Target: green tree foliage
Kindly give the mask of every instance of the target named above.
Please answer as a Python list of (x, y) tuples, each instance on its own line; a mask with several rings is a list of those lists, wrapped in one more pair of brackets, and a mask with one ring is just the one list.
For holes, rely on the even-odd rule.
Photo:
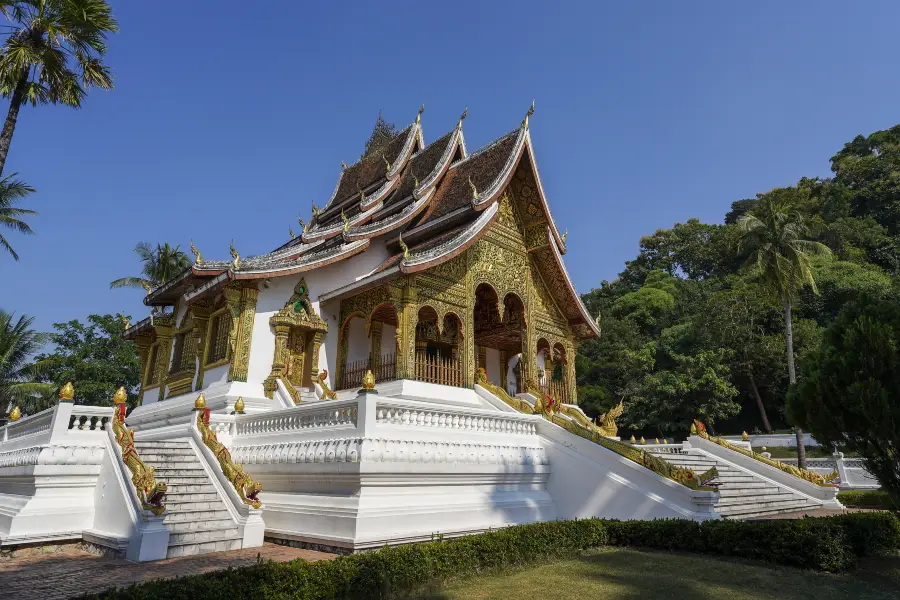
[(30, 329), (34, 319), (23, 315), (16, 318), (13, 314), (0, 309), (0, 411), (7, 412), (17, 405), (23, 413), (32, 414), (39, 409), (39, 399), (52, 393), (54, 389), (51, 385), (35, 381), (35, 369), (30, 363), (31, 358), (48, 340), (48, 336)]
[(180, 250), (180, 246), (171, 247), (167, 241), (162, 245), (158, 244), (154, 250), (147, 242), (141, 242), (135, 247), (135, 251), (138, 255), (142, 263), (141, 277), (126, 277), (112, 281), (109, 287), (114, 288), (128, 287), (145, 289), (148, 293), (154, 288), (168, 281), (181, 273), (190, 266), (189, 260), (184, 252)]
[(7, 36), (0, 48), (0, 93), (11, 101), (0, 137), (0, 174), (3, 170), (22, 104), (61, 104), (80, 108), (88, 87), (109, 89), (113, 86), (111, 73), (102, 60), (106, 52), (106, 35), (117, 31), (118, 27), (106, 0), (7, 0), (0, 3), (0, 9), (9, 24), (4, 27)]
[(900, 370), (900, 302), (894, 297), (882, 300), (863, 298), (846, 305), (825, 333), (821, 347), (804, 362), (804, 378), (789, 396), (788, 410), (792, 417), (811, 431), (818, 441), (857, 453), (867, 459), (867, 468), (891, 494), (895, 502), (900, 501), (900, 459), (897, 454), (900, 443)]
[(76, 320), (54, 324), (55, 333), (48, 335), (55, 346), (53, 351), (36, 357), (36, 366), (43, 380), (57, 388), (69, 380), (75, 384), (78, 404), (110, 405), (113, 393), (120, 386), (125, 386), (130, 404), (136, 404), (139, 381), (140, 361), (134, 344), (121, 338), (126, 326), (123, 315), (101, 315), (93, 314), (88, 316), (86, 324)]
[[(693, 218), (640, 239), (640, 250), (614, 281), (606, 281), (582, 298), (591, 314), (602, 315), (603, 337), (581, 344), (576, 362), (579, 399), (587, 413), (597, 415), (624, 399), (627, 408), (622, 422), (667, 434), (685, 434), (683, 411), (711, 415), (721, 432), (787, 427), (786, 400), (791, 381), (789, 355), (800, 367), (816, 350), (825, 329), (846, 305), (864, 295), (879, 298), (900, 296), (900, 202), (896, 202), (900, 126), (853, 140), (832, 159), (833, 178), (801, 178), (796, 185), (723, 205), (724, 224), (707, 224)], [(707, 365), (713, 374), (738, 392), (734, 397), (724, 386), (708, 385), (696, 394), (685, 379), (697, 375), (696, 364)], [(732, 416), (736, 404), (740, 406), (739, 414)], [(793, 349), (789, 354), (787, 332)]]
[(365, 145), (364, 151), (361, 158), (364, 158), (381, 150), (399, 133), (398, 129), (394, 123), (388, 122), (384, 118), (380, 111), (373, 131)]
[[(17, 203), (35, 190), (23, 182), (15, 179), (13, 174), (0, 180), (0, 226), (7, 228), (22, 234), (33, 235), (33, 231), (28, 224), (23, 221), (21, 217), (37, 215), (37, 211), (15, 207)], [(6, 250), (16, 261), (20, 258), (4, 235), (0, 232), (0, 247)]]

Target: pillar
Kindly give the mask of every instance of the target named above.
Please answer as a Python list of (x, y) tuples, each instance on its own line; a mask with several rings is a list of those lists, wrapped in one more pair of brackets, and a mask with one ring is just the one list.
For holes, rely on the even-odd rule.
[(507, 390), (507, 374), (508, 354), (506, 350), (499, 350), (499, 366), (500, 380), (499, 384), (502, 389)]
[[(313, 335), (311, 354), (310, 358), (311, 364), (310, 373), (311, 371), (311, 377), (314, 382), (317, 378), (319, 373), (318, 364), (319, 366), (319, 353), (323, 337), (323, 332), (317, 330)], [(332, 383), (336, 386), (336, 382)]]
[(252, 331), (259, 291), (251, 285), (245, 286), (238, 282), (232, 282), (226, 286), (224, 291), (227, 304), (232, 316), (233, 322), (231, 335), (232, 349), (232, 354), (229, 372), (229, 380), (247, 382), (250, 350), (252, 338)]
[(381, 361), (383, 322), (374, 321), (371, 323), (370, 336), (370, 366), (377, 379), (379, 375), (379, 369)]
[(138, 334), (134, 340), (138, 351), (140, 362), (140, 382), (139, 380), (140, 388), (139, 397), (142, 397), (144, 383), (147, 378), (147, 373), (150, 347), (152, 346), (152, 337), (147, 334)]
[(155, 382), (159, 385), (158, 400), (162, 401), (165, 397), (166, 386), (165, 382), (167, 375), (171, 358), (172, 346), (175, 328), (175, 315), (156, 316), (153, 321), (158, 343)]
[(397, 311), (398, 323), (396, 332), (397, 348), (397, 357), (396, 370), (398, 379), (409, 379), (414, 377), (415, 371), (415, 333), (418, 316), (418, 289), (416, 288), (414, 276), (408, 276), (400, 285), (400, 289), (395, 291), (395, 303)]
[(273, 398), (277, 385), (276, 380), (284, 375), (288, 351), (288, 343), (290, 332), (290, 326), (286, 325), (275, 325), (275, 343), (272, 365), (270, 373), (263, 384), (264, 393), (267, 398)]
[(194, 324), (193, 334), (195, 342), (195, 348), (197, 364), (197, 372), (195, 389), (202, 389), (203, 385), (204, 370), (204, 366), (203, 362), (206, 355), (206, 348), (208, 341), (208, 331), (210, 316), (213, 310), (212, 305), (205, 301), (199, 301), (189, 306)]

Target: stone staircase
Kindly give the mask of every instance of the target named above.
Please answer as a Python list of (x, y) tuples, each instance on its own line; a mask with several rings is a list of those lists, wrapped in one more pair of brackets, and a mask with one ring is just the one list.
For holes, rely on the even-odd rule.
[(679, 453), (654, 453), (659, 457), (673, 464), (702, 473), (715, 466), (719, 473), (719, 500), (715, 506), (716, 510), (723, 518), (738, 520), (756, 519), (778, 514), (819, 508), (822, 504), (788, 488), (770, 481), (743, 469), (723, 462), (698, 449), (686, 449)]
[(154, 467), (157, 479), (166, 483), (168, 487), (165, 502), (167, 514), (163, 520), (170, 532), (167, 558), (238, 549), (242, 548), (242, 536), (240, 530), (204, 469), (188, 440), (158, 441), (135, 441), (135, 445), (141, 457), (147, 465)]

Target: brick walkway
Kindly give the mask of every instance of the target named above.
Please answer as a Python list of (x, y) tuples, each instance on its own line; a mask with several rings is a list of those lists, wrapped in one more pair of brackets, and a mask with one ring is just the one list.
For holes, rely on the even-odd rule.
[(169, 559), (150, 563), (132, 563), (124, 560), (103, 558), (72, 547), (55, 553), (0, 561), (0, 590), (3, 598), (17, 600), (63, 600), (87, 593), (99, 592), (114, 586), (118, 587), (155, 579), (164, 579), (255, 564), (258, 555), (265, 559), (282, 562), (298, 559), (313, 561), (334, 558), (332, 554), (265, 543), (264, 547)]

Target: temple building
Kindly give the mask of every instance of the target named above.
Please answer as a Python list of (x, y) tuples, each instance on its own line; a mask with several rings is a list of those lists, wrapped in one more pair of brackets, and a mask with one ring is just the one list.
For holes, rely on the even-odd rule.
[[(79, 405), (78, 382), (62, 386), (58, 405), (31, 416), (13, 408), (0, 438), (0, 547), (75, 540), (139, 561), (261, 546), (264, 540), (344, 552), (467, 534), (516, 524), (597, 516), (620, 519), (686, 518), (690, 519), (751, 518), (796, 510), (841, 509), (831, 475), (802, 470), (707, 434), (699, 420), (686, 443), (620, 441), (616, 423), (622, 404), (593, 421), (577, 406), (574, 359), (579, 343), (599, 336), (598, 327), (579, 299), (562, 261), (567, 246), (552, 217), (539, 175), (528, 126), (533, 107), (518, 127), (475, 152), (468, 152), (463, 135), (464, 114), (450, 131), (426, 145), (420, 112), (409, 126), (340, 172), (333, 193), (289, 241), (265, 255), (244, 258), (233, 245), (229, 261), (205, 259), (193, 244), (194, 265), (145, 296), (151, 315), (124, 331), (137, 346), (141, 361), (140, 405), (128, 414), (125, 388), (110, 393), (115, 408)], [(841, 481), (850, 481), (849, 467), (839, 466)]]
[(467, 150), (463, 132), (465, 113), (451, 130), (426, 145), (420, 112), (414, 121), (387, 143), (351, 166), (343, 165), (332, 195), (321, 209), (313, 205), (312, 216), (299, 235), (266, 255), (243, 258), (233, 246), (231, 261), (208, 260), (192, 245), (197, 260), (189, 270), (149, 293), (145, 300), (155, 313), (126, 331), (141, 351), (143, 406), (203, 390), (243, 397), (250, 412), (264, 409), (281, 382), (297, 404), (360, 387), (364, 373), (371, 368), (377, 381), (410, 380), (472, 388), (477, 368), (485, 369), (488, 379), (513, 395), (533, 389), (565, 403), (575, 403), (574, 353), (581, 341), (598, 336), (598, 329), (579, 298), (564, 265), (565, 239), (554, 222), (540, 180), (526, 116), (519, 127), (473, 153)]

